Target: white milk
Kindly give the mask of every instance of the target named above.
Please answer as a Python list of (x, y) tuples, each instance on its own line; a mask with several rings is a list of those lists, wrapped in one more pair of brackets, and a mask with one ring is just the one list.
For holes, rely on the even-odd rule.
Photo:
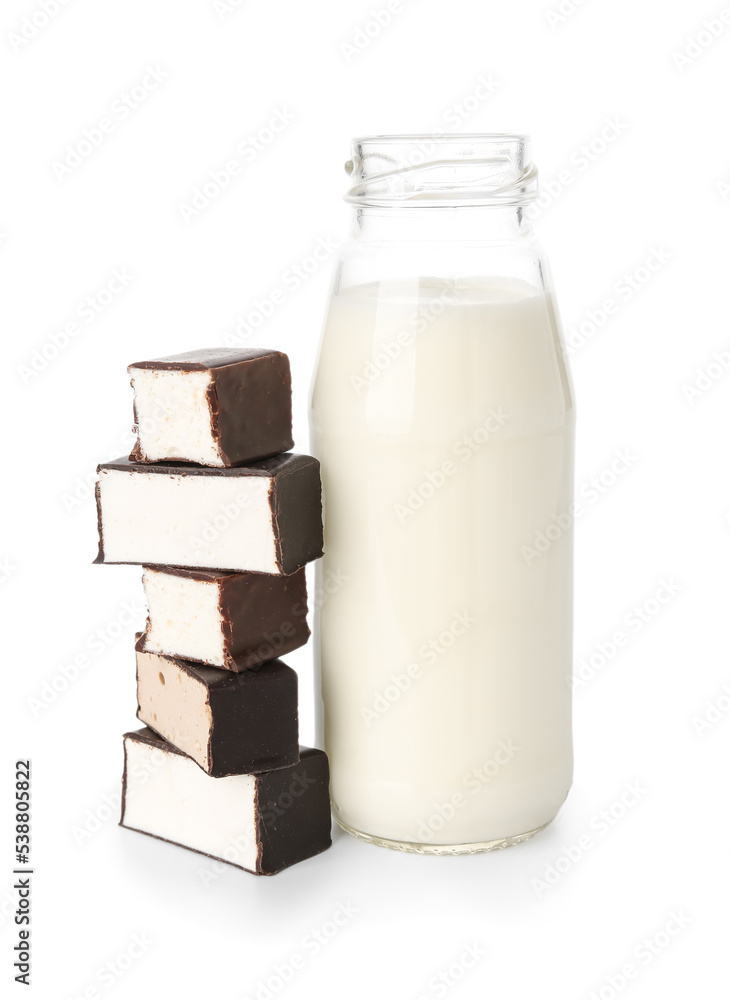
[(321, 460), (325, 498), (325, 556), (319, 571), (319, 634), (325, 746), (331, 763), (333, 808), (338, 822), (365, 835), (434, 849), (512, 839), (534, 831), (554, 818), (570, 787), (572, 774), (571, 704), (573, 403), (551, 300), (518, 279), (449, 283), (423, 278), (407, 284), (374, 284), (346, 290), (331, 300), (313, 392), (311, 422), (313, 453)]

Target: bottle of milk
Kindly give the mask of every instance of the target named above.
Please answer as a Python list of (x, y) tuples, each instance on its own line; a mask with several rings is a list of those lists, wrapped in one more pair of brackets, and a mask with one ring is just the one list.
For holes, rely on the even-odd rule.
[(536, 174), (525, 135), (463, 135), (381, 136), (354, 140), (349, 163), (352, 233), (337, 266), (312, 390), (310, 422), (314, 454), (321, 460), (325, 502), (325, 554), (318, 571), (316, 628), (321, 734), (331, 763), (333, 813), (347, 832), (381, 846), (430, 854), (472, 853), (519, 843), (554, 819), (570, 788), (572, 777), (571, 692), (574, 402), (546, 261), (534, 238), (526, 209), (537, 194)]

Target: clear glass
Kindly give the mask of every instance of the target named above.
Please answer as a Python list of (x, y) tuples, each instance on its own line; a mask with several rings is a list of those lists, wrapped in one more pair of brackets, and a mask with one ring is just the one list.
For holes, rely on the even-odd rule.
[(350, 159), (352, 230), (336, 269), (311, 396), (310, 421), (313, 451), (322, 464), (325, 505), (325, 555), (318, 569), (315, 633), (321, 735), (331, 761), (333, 816), (352, 835), (395, 849), (440, 854), (486, 851), (527, 839), (555, 818), (572, 781), (571, 686), (574, 405), (546, 263), (523, 210), (536, 193), (536, 177), (526, 136), (379, 137), (354, 140)]

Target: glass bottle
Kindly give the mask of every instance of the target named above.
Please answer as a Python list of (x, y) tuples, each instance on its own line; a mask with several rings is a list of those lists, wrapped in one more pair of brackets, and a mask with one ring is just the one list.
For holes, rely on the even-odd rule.
[(391, 848), (437, 854), (477, 852), (524, 841), (554, 819), (572, 783), (571, 685), (574, 405), (546, 261), (532, 234), (528, 206), (537, 194), (536, 174), (525, 135), (455, 135), (383, 136), (353, 140), (350, 173), (351, 234), (337, 265), (312, 389), (310, 419), (313, 452), (321, 460), (325, 503), (325, 555), (318, 569), (315, 633), (324, 745), (331, 761), (333, 814), (341, 827), (364, 839)]

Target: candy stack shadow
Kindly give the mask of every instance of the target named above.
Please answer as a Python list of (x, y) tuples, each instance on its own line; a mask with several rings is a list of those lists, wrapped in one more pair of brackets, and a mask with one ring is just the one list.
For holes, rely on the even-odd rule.
[(305, 565), (323, 554), (321, 486), (318, 461), (292, 452), (291, 377), (288, 356), (272, 350), (200, 350), (130, 366), (137, 440), (130, 457), (99, 465), (96, 491), (99, 535), (98, 562), (141, 564), (149, 615), (145, 631), (136, 637), (138, 717), (146, 728), (125, 734), (121, 825), (227, 862), (254, 874), (272, 874), (330, 847), (329, 767), (324, 751), (299, 746), (297, 674), (278, 657), (303, 646), (309, 638)]

